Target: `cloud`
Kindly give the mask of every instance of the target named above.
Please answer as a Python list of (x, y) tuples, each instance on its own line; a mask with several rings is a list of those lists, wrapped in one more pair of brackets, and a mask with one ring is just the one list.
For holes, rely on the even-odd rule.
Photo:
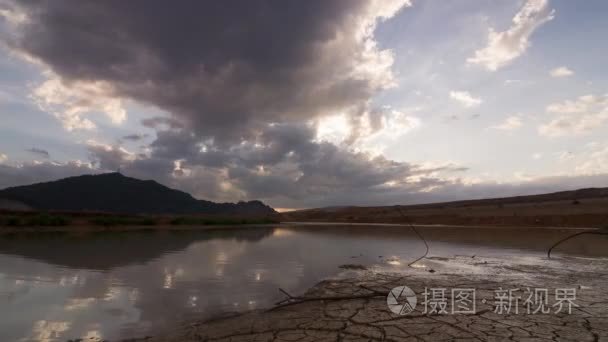
[(26, 149), (26, 151), (41, 157), (46, 158), (48, 159), (50, 156), (49, 152), (43, 149), (33, 147), (29, 149)]
[(549, 10), (548, 4), (549, 0), (527, 0), (523, 6), (516, 15), (512, 18), (512, 24), (506, 31), (498, 32), (491, 28), (489, 29), (487, 46), (481, 49), (475, 51), (474, 56), (467, 59), (468, 63), (480, 65), (491, 71), (495, 71), (507, 65), (524, 53), (531, 44), (529, 40), (531, 36), (538, 27), (554, 18), (555, 10)]
[[(470, 184), (453, 176), (464, 169), (448, 165), (433, 167), (391, 160), (361, 148), (381, 143), (384, 138), (419, 127), (421, 120), (406, 109), (376, 108), (373, 98), (397, 83), (392, 70), (394, 53), (378, 44), (375, 37), (375, 27), (409, 5), (409, 1), (278, 1), (271, 5), (267, 2), (235, 1), (232, 7), (223, 2), (177, 2), (167, 11), (165, 1), (84, 1), (77, 6), (65, 1), (35, 2), (10, 2), (26, 19), (15, 22), (12, 34), (3, 36), (4, 43), (14, 52), (46, 70), (44, 82), (32, 88), (32, 97), (42, 108), (56, 116), (68, 130), (93, 129), (99, 116), (120, 125), (127, 117), (125, 104), (133, 101), (163, 114), (142, 119), (141, 124), (156, 131), (156, 137), (142, 149), (94, 141), (86, 141), (89, 162), (32, 163), (0, 168), (0, 184), (22, 184), (80, 174), (119, 170), (130, 176), (153, 180), (189, 192), (199, 198), (221, 201), (259, 198), (275, 206), (296, 208), (341, 204), (386, 204), (444, 200), (542, 190), (534, 184), (520, 187), (497, 184)], [(528, 46), (526, 29), (514, 29), (496, 34), (497, 48), (522, 39)], [(339, 116), (344, 129), (336, 133), (337, 139), (324, 138), (318, 131), (332, 127), (323, 120)], [(455, 91), (449, 95), (465, 106), (475, 107), (482, 102), (467, 92)], [(532, 13), (516, 15), (514, 26), (527, 25), (542, 15)], [(123, 140), (136, 141), (136, 135), (128, 135)]]
[(101, 143), (91, 140), (87, 141), (87, 147), (92, 165), (96, 166), (102, 170), (115, 171), (121, 168), (123, 163), (132, 161), (136, 159), (135, 154), (128, 151), (120, 146), (113, 146)]
[(154, 129), (181, 129), (185, 127), (183, 123), (176, 119), (169, 117), (154, 117), (150, 118), (142, 119), (141, 123), (143, 126)]
[[(156, 138), (141, 151), (129, 150), (118, 144), (111, 145), (89, 140), (86, 145), (92, 167), (96, 170), (114, 171), (119, 168), (126, 174), (160, 182), (192, 193), (199, 198), (229, 200), (260, 198), (282, 206), (306, 206), (340, 192), (348, 193), (353, 189), (361, 193), (380, 192), (389, 184), (415, 188), (422, 185), (409, 185), (407, 179), (413, 175), (426, 173), (419, 166), (389, 160), (357, 149), (364, 145), (381, 144), (389, 135), (402, 134), (418, 126), (420, 119), (401, 111), (374, 107), (372, 99), (379, 92), (397, 85), (392, 70), (393, 52), (379, 46), (374, 36), (376, 26), (410, 4), (408, 0), (330, 1), (280, 1), (275, 3), (238, 1), (238, 11), (223, 3), (187, 2), (174, 3), (168, 13), (164, 1), (102, 2), (91, 1), (77, 8), (66, 2), (11, 2), (29, 19), (15, 26), (13, 35), (5, 42), (13, 51), (48, 70), (48, 79), (34, 89), (33, 97), (41, 107), (57, 116), (68, 130), (95, 128), (93, 116), (101, 113), (117, 123), (127, 118), (123, 103), (131, 101), (161, 109), (167, 115), (144, 118), (141, 124), (157, 131)], [(339, 141), (317, 138), (317, 129), (325, 117), (342, 116), (347, 127)], [(429, 176), (423, 187), (442, 181)], [(124, 140), (135, 141), (134, 134)]]
[[(199, 141), (196, 136), (181, 130), (158, 131), (157, 140), (151, 143), (149, 155), (139, 155), (121, 147), (93, 142), (88, 142), (91, 164), (101, 170), (114, 171), (120, 168), (122, 173), (144, 179), (154, 179), (162, 183), (191, 193), (200, 198), (221, 201), (232, 201), (257, 198), (277, 206), (286, 205), (293, 207), (313, 206), (315, 202), (324, 202), (329, 196), (338, 199), (337, 194), (345, 193), (343, 200), (350, 200), (346, 194), (354, 192), (371, 194), (387, 192), (387, 188), (402, 187), (412, 189), (420, 189), (444, 183), (438, 176), (443, 173), (461, 172), (463, 168), (450, 165), (430, 167), (389, 160), (381, 156), (345, 149), (326, 141), (315, 141), (316, 127), (310, 124), (273, 124), (267, 126), (254, 140), (246, 141), (229, 149), (222, 149), (212, 141)], [(423, 179), (412, 182), (412, 177)]]
[[(128, 99), (155, 106), (170, 113), (174, 119), (190, 127), (197, 135), (210, 137), (231, 144), (252, 136), (259, 127), (270, 122), (294, 122), (337, 113), (359, 116), (370, 110), (370, 98), (378, 92), (396, 85), (391, 69), (393, 57), (392, 51), (380, 49), (373, 36), (377, 23), (393, 16), (402, 8), (410, 5), (409, 1), (336, 1), (291, 1), (268, 3), (237, 1), (239, 10), (225, 4), (198, 2), (182, 2), (172, 5), (168, 14), (163, 1), (91, 2), (77, 8), (67, 2), (13, 2), (30, 19), (16, 27), (17, 35), (8, 44), (15, 51), (41, 63), (57, 76), (46, 83), (35, 94), (42, 104), (50, 104), (61, 108), (50, 108), (64, 123), (67, 129), (92, 128), (93, 123), (81, 115), (92, 108), (104, 112), (117, 122), (123, 120), (121, 101)], [(84, 86), (89, 96), (78, 96)], [(103, 100), (91, 104), (86, 102), (98, 98)], [(112, 30), (100, 30), (99, 27), (112, 27)]]
[(7, 21), (9, 24), (13, 25), (17, 25), (22, 23), (27, 19), (25, 15), (14, 8), (9, 6), (4, 6), (0, 7), (0, 18)]
[(361, 150), (371, 150), (373, 146), (380, 142), (393, 141), (421, 125), (421, 120), (417, 117), (389, 107), (385, 107), (365, 114), (360, 117), (355, 118), (351, 118), (343, 114), (323, 117), (311, 123), (316, 127), (315, 141), (319, 142), (323, 141), (330, 142), (337, 145), (346, 144), (354, 148)]
[(475, 107), (481, 104), (482, 102), (481, 98), (476, 98), (472, 96), (469, 92), (463, 91), (450, 91), (449, 96), (454, 100), (460, 103), (464, 106), (468, 108)]
[(579, 174), (593, 175), (602, 174), (608, 173), (608, 143), (594, 143), (587, 146), (582, 155), (579, 162), (576, 167), (576, 173)]
[(90, 164), (79, 161), (71, 161), (64, 163), (46, 162), (32, 162), (15, 165), (0, 165), (0, 189), (12, 186), (26, 185), (39, 182), (49, 181), (72, 176), (95, 173), (96, 171)]
[(140, 141), (148, 137), (148, 135), (146, 134), (129, 134), (131, 135), (126, 135), (121, 138), (124, 140), (135, 142)]
[(518, 115), (514, 115), (507, 118), (501, 123), (497, 125), (489, 127), (495, 129), (507, 131), (510, 131), (515, 130), (521, 128), (523, 124), (520, 116)]
[(551, 76), (556, 78), (567, 77), (575, 74), (574, 73), (574, 72), (565, 66), (560, 66), (562, 67), (558, 67), (551, 70), (550, 73)]
[(563, 102), (551, 104), (546, 108), (547, 112), (557, 114), (557, 117), (539, 127), (539, 134), (549, 137), (558, 137), (580, 135), (587, 134), (608, 122), (608, 95), (585, 95), (573, 100), (567, 100)]
[[(513, 183), (479, 181), (471, 182), (459, 177), (444, 177), (467, 169), (447, 163), (428, 165), (417, 165), (393, 161), (363, 153), (350, 152), (329, 143), (314, 143), (309, 139), (315, 134), (312, 127), (280, 125), (269, 128), (258, 144), (249, 143), (234, 151), (217, 151), (211, 145), (202, 157), (186, 149), (181, 151), (182, 159), (174, 160), (164, 155), (165, 150), (159, 151), (153, 150), (150, 156), (143, 158), (118, 146), (113, 146), (92, 142), (88, 144), (92, 162), (71, 161), (66, 163), (36, 162), (14, 166), (0, 165), (0, 188), (85, 174), (113, 171), (119, 166), (124, 174), (144, 179), (154, 179), (166, 185), (193, 193), (198, 198), (226, 201), (251, 198), (260, 198), (275, 206), (284, 206), (294, 208), (316, 207), (339, 204), (346, 205), (379, 205), (406, 204), (534, 194), (598, 186), (608, 182), (606, 145), (590, 146), (588, 153), (583, 156), (590, 164), (581, 163), (577, 175), (569, 176), (534, 177), (528, 176)], [(162, 139), (175, 142), (174, 149), (179, 149), (179, 132), (166, 131)], [(300, 146), (297, 150), (288, 150), (293, 146)], [(171, 144), (162, 143), (163, 148)]]
[(5, 162), (8, 158), (6, 154), (0, 153), (0, 163), (1, 163)]
[(574, 157), (575, 157), (573, 153), (569, 151), (561, 151), (557, 153), (556, 154), (557, 158), (559, 162), (563, 163), (574, 159)]
[(522, 80), (514, 79), (506, 79), (504, 82), (505, 85), (507, 85), (520, 84), (524, 82)]
[(127, 114), (121, 99), (114, 98), (109, 95), (111, 86), (107, 82), (101, 81), (90, 81), (78, 80), (70, 82), (63, 80), (52, 72), (44, 72), (47, 76), (47, 80), (35, 87), (31, 93), (31, 97), (41, 110), (48, 112), (52, 114), (61, 121), (64, 128), (69, 131), (79, 129), (88, 130), (93, 129), (97, 126), (84, 115), (95, 113), (104, 113), (114, 124), (120, 124), (126, 120)]
[(557, 103), (551, 104), (546, 108), (547, 112), (553, 113), (564, 114), (578, 114), (588, 112), (596, 109), (599, 107), (604, 107), (608, 106), (608, 95), (599, 96), (595, 95), (584, 95), (574, 100), (567, 100), (561, 103)]

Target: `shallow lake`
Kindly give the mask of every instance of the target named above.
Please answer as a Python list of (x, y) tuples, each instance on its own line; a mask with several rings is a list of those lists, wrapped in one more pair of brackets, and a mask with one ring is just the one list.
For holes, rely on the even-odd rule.
[[(203, 319), (251, 309), (268, 307), (285, 297), (277, 290), (281, 288), (298, 295), (324, 278), (337, 274), (343, 264), (377, 265), (398, 269), (425, 253), (425, 245), (410, 228), (403, 226), (388, 226), (286, 225), (280, 224), (273, 227), (223, 229), (219, 230), (68, 234), (53, 233), (30, 235), (0, 236), (0, 341), (62, 341), (79, 338), (92, 340), (147, 336), (182, 321), (195, 318)], [(430, 245), (430, 256), (451, 257), (456, 255), (501, 257), (528, 256), (543, 257), (554, 242), (578, 231), (566, 229), (428, 227), (427, 227), (418, 227)], [(605, 235), (590, 238), (580, 237), (567, 243), (556, 252), (589, 257), (608, 257)]]

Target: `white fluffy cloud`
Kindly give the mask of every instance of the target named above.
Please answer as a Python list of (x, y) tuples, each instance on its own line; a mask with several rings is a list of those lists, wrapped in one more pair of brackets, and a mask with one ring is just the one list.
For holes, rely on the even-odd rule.
[(567, 77), (573, 75), (574, 73), (572, 70), (565, 66), (561, 66), (553, 69), (550, 71), (550, 75), (553, 77), (559, 78), (560, 77)]
[(52, 114), (60, 120), (64, 128), (69, 131), (77, 129), (82, 129), (89, 130), (95, 128), (95, 124), (84, 115), (95, 113), (104, 113), (113, 123), (118, 124), (122, 123), (126, 118), (127, 114), (120, 99), (108, 96), (110, 92), (110, 87), (107, 83), (100, 81), (95, 81), (89, 82), (85, 81), (65, 82), (51, 72), (46, 72), (47, 80), (43, 82), (32, 90), (31, 97), (41, 109)]
[(507, 65), (515, 59), (522, 55), (530, 45), (529, 39), (535, 30), (543, 24), (553, 19), (555, 11), (548, 8), (548, 0), (528, 0), (512, 20), (512, 24), (506, 31), (498, 32), (491, 28), (489, 29), (487, 46), (481, 49), (475, 51), (474, 56), (467, 59), (467, 63), (477, 64), (482, 66), (491, 71), (494, 71)]
[(0, 153), (0, 163), (1, 163), (5, 162), (8, 158), (6, 154)]
[(581, 162), (577, 164), (576, 169), (576, 174), (601, 174), (608, 173), (608, 143), (601, 144), (599, 143), (592, 143), (587, 145), (581, 159)]
[(357, 150), (370, 152), (376, 154), (383, 150), (386, 142), (392, 141), (417, 128), (421, 125), (421, 120), (417, 117), (405, 112), (388, 107), (373, 112), (369, 112), (357, 118), (350, 118), (344, 114), (323, 117), (312, 123), (316, 128), (315, 142), (329, 142), (338, 145), (348, 145)]
[(3, 4), (0, 4), (4, 6), (0, 7), (0, 18), (12, 25), (17, 25), (23, 23), (27, 18), (25, 14), (21, 12), (20, 13), (17, 9), (2, 3)]
[(482, 102), (482, 100), (471, 95), (469, 92), (465, 91), (450, 91), (450, 98), (458, 102), (464, 106), (468, 108), (474, 107), (480, 105)]
[(518, 115), (514, 115), (507, 118), (501, 123), (497, 125), (491, 127), (491, 128), (500, 130), (509, 131), (515, 130), (519, 128), (523, 125), (521, 117)]
[(549, 122), (539, 127), (539, 133), (544, 136), (553, 137), (569, 136), (586, 134), (608, 122), (608, 95), (599, 96), (593, 95), (585, 95), (573, 100), (569, 100), (559, 103), (550, 104), (547, 108), (547, 112), (557, 114), (555, 118)]

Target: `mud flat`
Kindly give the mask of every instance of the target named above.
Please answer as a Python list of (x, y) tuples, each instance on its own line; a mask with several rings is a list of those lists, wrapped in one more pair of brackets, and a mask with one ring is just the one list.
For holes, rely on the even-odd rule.
[[(405, 267), (399, 272), (390, 272), (380, 267), (359, 271), (345, 271), (338, 277), (321, 282), (302, 295), (269, 309), (254, 311), (230, 317), (201, 322), (197, 321), (185, 322), (166, 334), (129, 341), (154, 341), (158, 342), (191, 341), (608, 341), (608, 260), (597, 258), (558, 257), (551, 259), (532, 257), (505, 259), (460, 256), (453, 258), (428, 258), (418, 263), (418, 268)], [(386, 297), (390, 290), (401, 285), (409, 286), (417, 295), (418, 304), (413, 312), (405, 315), (394, 314), (388, 309)], [(475, 288), (475, 313), (465, 314), (450, 313), (451, 290), (455, 288)], [(423, 295), (425, 288), (445, 288), (448, 314), (424, 313)], [(549, 294), (547, 308), (551, 311), (544, 314), (531, 312), (538, 308), (533, 304), (528, 314), (527, 289), (547, 289)], [(520, 289), (521, 300), (513, 300), (508, 314), (504, 309), (502, 314), (495, 312), (497, 290)], [(576, 289), (576, 299), (569, 315), (565, 305), (562, 312), (556, 313), (557, 307), (553, 297), (555, 289)]]

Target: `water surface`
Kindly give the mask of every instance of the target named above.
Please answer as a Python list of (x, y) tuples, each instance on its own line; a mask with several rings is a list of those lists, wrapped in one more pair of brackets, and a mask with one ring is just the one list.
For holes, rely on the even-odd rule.
[[(227, 229), (211, 231), (96, 233), (81, 235), (51, 233), (0, 237), (0, 308), (3, 318), (0, 322), (0, 341), (64, 341), (77, 338), (114, 339), (121, 337), (141, 337), (169, 327), (182, 320), (194, 318), (204, 319), (230, 313), (269, 306), (283, 298), (278, 287), (298, 295), (319, 281), (340, 271), (338, 265), (349, 264), (378, 265), (400, 268), (424, 253), (425, 246), (408, 227), (372, 226), (307, 226), (277, 225), (276, 227)], [(433, 256), (448, 257), (458, 255), (470, 255), (503, 257), (527, 255), (542, 257), (552, 243), (576, 231), (560, 229), (423, 227), (419, 229), (428, 241)], [(605, 236), (590, 238), (582, 237), (568, 243), (560, 252), (595, 257), (608, 256)]]

